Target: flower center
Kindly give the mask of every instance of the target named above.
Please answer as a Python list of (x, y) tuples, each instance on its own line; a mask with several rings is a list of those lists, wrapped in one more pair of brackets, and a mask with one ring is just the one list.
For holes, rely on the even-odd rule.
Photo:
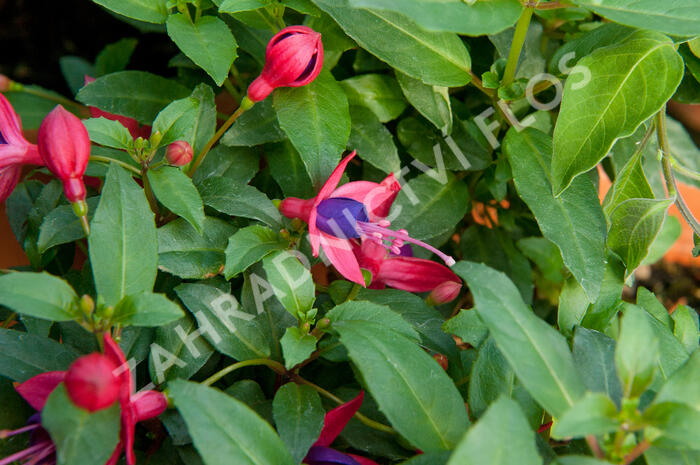
[(406, 230), (400, 230), (396, 231), (388, 229), (389, 221), (384, 220), (374, 223), (370, 221), (364, 204), (349, 198), (338, 197), (322, 200), (317, 207), (316, 227), (323, 232), (341, 239), (361, 238), (375, 241), (395, 255), (402, 255), (402, 248), (405, 243), (411, 243), (424, 248), (436, 254), (449, 266), (455, 265), (454, 259), (426, 243), (410, 237)]

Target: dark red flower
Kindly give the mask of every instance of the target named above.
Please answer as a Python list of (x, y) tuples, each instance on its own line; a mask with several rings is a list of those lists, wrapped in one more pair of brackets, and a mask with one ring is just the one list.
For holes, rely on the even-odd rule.
[(263, 100), (277, 87), (297, 87), (306, 85), (313, 81), (321, 71), (323, 63), (323, 47), (321, 39), (321, 34), (306, 26), (291, 26), (283, 29), (271, 38), (267, 45), (265, 63), (261, 75), (252, 82), (248, 89), (248, 96), (254, 103)]

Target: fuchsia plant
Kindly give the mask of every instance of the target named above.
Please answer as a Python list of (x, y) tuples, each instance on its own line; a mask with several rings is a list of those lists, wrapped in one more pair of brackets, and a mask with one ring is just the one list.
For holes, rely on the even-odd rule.
[[(238, 464), (279, 465), (528, 464), (673, 465), (698, 462), (700, 330), (692, 289), (680, 303), (642, 288), (641, 274), (674, 242), (678, 227), (665, 213), (673, 202), (700, 238), (700, 227), (677, 184), (700, 187), (699, 152), (683, 126), (666, 116), (666, 102), (700, 103), (700, 13), (695, 0), (644, 2), (628, 0), (457, 1), (401, 0), (147, 1), (93, 0), (97, 20), (128, 19), (128, 38), (106, 45), (96, 57), (86, 56), (80, 42), (59, 64), (69, 86), (43, 83), (70, 96), (0, 76), (0, 201), (29, 265), (0, 265), (0, 465)], [(613, 184), (601, 202), (597, 180), (604, 172)], [(471, 213), (480, 205), (492, 219), (478, 222)]]

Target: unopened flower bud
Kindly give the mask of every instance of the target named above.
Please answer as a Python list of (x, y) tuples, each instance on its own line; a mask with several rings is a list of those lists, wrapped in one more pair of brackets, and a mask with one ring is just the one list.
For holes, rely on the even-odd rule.
[(297, 87), (306, 85), (313, 81), (321, 71), (323, 63), (323, 47), (321, 39), (321, 34), (305, 26), (291, 26), (283, 29), (271, 38), (266, 49), (265, 63), (261, 75), (252, 82), (248, 89), (248, 96), (254, 103), (263, 100), (277, 87)]
[(190, 163), (193, 158), (193, 150), (190, 144), (187, 141), (179, 140), (170, 144), (167, 148), (165, 156), (169, 164), (175, 166), (184, 166)]
[(72, 203), (85, 200), (86, 192), (83, 181), (83, 177), (88, 161), (90, 153), (90, 142), (88, 132), (79, 118), (58, 105), (55, 109), (51, 111), (41, 123), (38, 133), (38, 144), (40, 156), (50, 171), (62, 181), (66, 197)]
[(113, 372), (118, 368), (106, 355), (94, 353), (79, 358), (70, 366), (65, 378), (66, 389), (69, 397), (74, 404), (91, 412), (97, 411), (110, 406), (117, 400), (120, 389), (119, 381)]
[(79, 303), (79, 307), (82, 313), (86, 316), (90, 317), (94, 311), (95, 305), (93, 299), (88, 295), (83, 295), (80, 299)]
[(452, 301), (459, 295), (461, 288), (461, 284), (453, 281), (445, 281), (434, 288), (425, 301), (430, 305), (440, 305)]

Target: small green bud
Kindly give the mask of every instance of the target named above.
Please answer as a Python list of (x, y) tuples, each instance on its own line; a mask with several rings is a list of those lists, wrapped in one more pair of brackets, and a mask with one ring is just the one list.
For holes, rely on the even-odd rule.
[(95, 307), (95, 304), (92, 298), (88, 295), (84, 295), (80, 298), (78, 306), (80, 310), (85, 316), (90, 317), (94, 311)]

